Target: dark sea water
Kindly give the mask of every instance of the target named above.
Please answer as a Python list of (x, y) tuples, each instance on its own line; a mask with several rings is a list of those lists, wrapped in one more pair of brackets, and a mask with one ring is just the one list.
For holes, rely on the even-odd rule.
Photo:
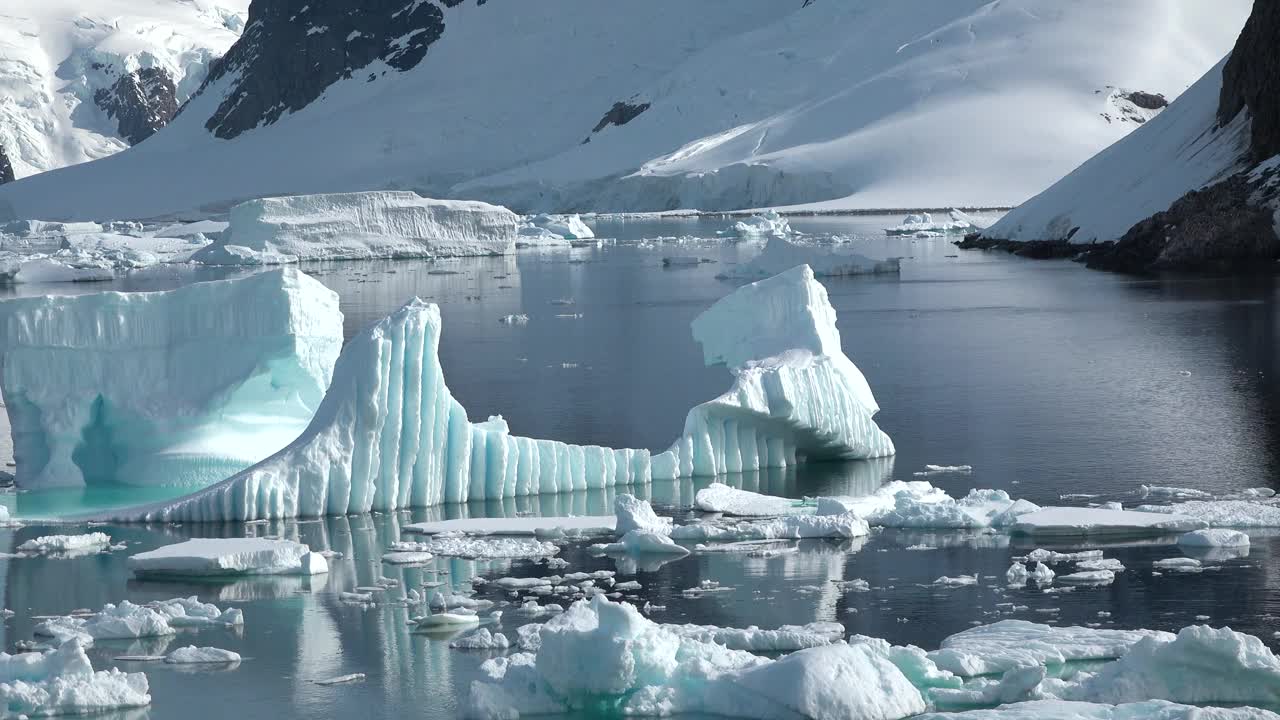
[[(898, 445), (897, 457), (872, 463), (825, 464), (724, 479), (750, 489), (790, 496), (867, 493), (885, 479), (915, 479), (926, 463), (974, 466), (971, 474), (938, 474), (927, 479), (957, 496), (972, 487), (1001, 488), (1039, 504), (1058, 503), (1061, 495), (1099, 495), (1133, 504), (1140, 484), (1188, 487), (1219, 493), (1250, 487), (1278, 487), (1280, 456), (1280, 300), (1274, 279), (1134, 278), (1095, 272), (1066, 261), (1031, 261), (1000, 254), (958, 251), (944, 239), (884, 238), (879, 229), (899, 218), (843, 217), (792, 220), (802, 232), (847, 235), (868, 256), (904, 256), (901, 276), (823, 279), (838, 315), (845, 351), (864, 372), (881, 406), (878, 421)], [(611, 513), (612, 491), (265, 526), (106, 527), (128, 550), (76, 559), (1, 558), (3, 605), (18, 614), (3, 624), (4, 645), (31, 638), (32, 615), (189, 595), (246, 611), (244, 632), (186, 631), (166, 645), (214, 645), (246, 656), (240, 667), (220, 672), (111, 661), (115, 655), (160, 652), (167, 641), (99, 645), (90, 652), (97, 666), (147, 671), (154, 704), (129, 718), (452, 717), (487, 654), (448, 649), (445, 637), (414, 633), (398, 588), (372, 609), (342, 604), (337, 593), (388, 576), (409, 587), (436, 580), (470, 588), (470, 577), (544, 574), (533, 562), (438, 560), (424, 567), (395, 568), (379, 561), (405, 521), (472, 515)], [(474, 419), (502, 413), (515, 433), (579, 443), (663, 449), (679, 432), (688, 407), (723, 392), (731, 380), (723, 367), (704, 367), (688, 323), (736, 284), (714, 276), (759, 251), (759, 245), (718, 239), (731, 220), (597, 221), (596, 233), (623, 241), (592, 248), (456, 261), (323, 264), (304, 268), (340, 294), (348, 337), (417, 294), (440, 304), (445, 324), (440, 354), (449, 386)], [(1216, 561), (1204, 573), (1152, 575), (1152, 561), (1182, 554), (1168, 543), (1127, 543), (1105, 550), (1128, 567), (1111, 586), (1056, 593), (1004, 588), (1003, 570), (1030, 546), (1001, 534), (883, 531), (855, 541), (804, 541), (797, 552), (770, 558), (706, 553), (636, 570), (642, 601), (667, 606), (653, 620), (764, 627), (835, 619), (854, 632), (934, 649), (943, 636), (1008, 616), (1050, 623), (1177, 629), (1207, 615), (1207, 622), (1257, 634), (1270, 644), (1280, 610), (1279, 541), (1255, 532), (1248, 556)], [(251, 579), (227, 584), (133, 580), (124, 565), (129, 554), (195, 536), (238, 536), (274, 533), (345, 553), (326, 577)], [(170, 266), (116, 281), (110, 289), (161, 289), (229, 273)], [(686, 519), (700, 480), (634, 489), (665, 512)], [(70, 509), (85, 498), (31, 493), (15, 498), (21, 514), (43, 516)], [(572, 572), (618, 568), (572, 544), (561, 550)], [(0, 532), (0, 549), (64, 529), (34, 525)], [(977, 574), (980, 585), (950, 589), (928, 585), (941, 575)], [(679, 591), (713, 579), (733, 590), (691, 600)], [(696, 255), (716, 261), (690, 268), (664, 269), (663, 255)], [(19, 286), (20, 293), (91, 291), (108, 286)], [(323, 687), (312, 681), (354, 672), (368, 674), (361, 683)], [(832, 580), (869, 580), (872, 592), (844, 593)], [(502, 325), (497, 318), (516, 312), (531, 316), (525, 326)], [(498, 628), (515, 638), (515, 615)], [(998, 602), (1029, 606), (1009, 616)], [(684, 237), (685, 241), (635, 243), (642, 239)]]

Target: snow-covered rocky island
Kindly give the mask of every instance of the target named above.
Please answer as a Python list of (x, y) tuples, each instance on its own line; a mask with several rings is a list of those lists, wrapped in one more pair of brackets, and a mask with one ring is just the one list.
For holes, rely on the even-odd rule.
[(0, 21), (0, 720), (63, 715), (129, 720), (735, 718), (746, 720), (1280, 720), (1280, 322), (1280, 180), (1280, 8), (1262, 0), (858, 0), (376, 0), (6, 0)]

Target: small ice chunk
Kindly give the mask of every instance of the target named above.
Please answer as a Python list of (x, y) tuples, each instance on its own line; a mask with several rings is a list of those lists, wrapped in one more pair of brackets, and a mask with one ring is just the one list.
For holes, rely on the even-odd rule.
[(1223, 528), (1212, 528), (1185, 533), (1178, 538), (1178, 545), (1193, 547), (1248, 547), (1251, 543), (1248, 535), (1242, 532)]
[(1181, 557), (1176, 557), (1158, 560), (1153, 563), (1153, 567), (1160, 570), (1178, 572), (1199, 572), (1203, 569), (1200, 561), (1193, 558)]
[(791, 235), (792, 231), (786, 218), (773, 211), (768, 211), (762, 214), (753, 215), (745, 220), (736, 222), (733, 228), (738, 235), (747, 237), (775, 235), (780, 236)]
[(1038, 538), (1118, 537), (1135, 537), (1154, 536), (1187, 532), (1205, 527), (1206, 523), (1193, 517), (1179, 514), (1069, 507), (1049, 507), (1019, 517), (1010, 529), (1014, 535), (1026, 535)]
[(608, 554), (631, 554), (635, 555), (650, 554), (659, 554), (681, 556), (689, 555), (690, 551), (686, 548), (677, 544), (667, 534), (645, 530), (631, 530), (622, 536), (618, 542), (591, 546), (592, 551)]
[(1046, 565), (1040, 562), (1036, 562), (1031, 574), (1031, 579), (1037, 584), (1049, 584), (1054, 580), (1055, 574), (1053, 570)]
[(932, 584), (937, 585), (951, 587), (968, 586), (977, 584), (977, 575), (960, 575), (953, 577), (943, 576), (936, 579)]
[(697, 492), (695, 499), (695, 507), (702, 511), (749, 517), (771, 517), (814, 512), (812, 506), (807, 506), (801, 501), (742, 490), (717, 482)]
[(1059, 574), (1056, 578), (1057, 582), (1078, 585), (1104, 585), (1111, 584), (1115, 578), (1115, 574), (1110, 570), (1101, 569), (1097, 570), (1085, 570), (1067, 574)]
[(672, 528), (672, 518), (657, 516), (649, 503), (629, 494), (621, 494), (615, 498), (615, 532), (621, 536), (635, 530), (650, 532), (662, 535), (669, 535)]
[(43, 536), (25, 541), (16, 548), (21, 553), (74, 556), (98, 553), (107, 549), (111, 546), (111, 537), (103, 532), (95, 532), (79, 535), (57, 535)]
[(1029, 578), (1029, 573), (1024, 563), (1020, 562), (1013, 562), (1006, 572), (1006, 580), (1009, 585), (1025, 585)]
[(331, 685), (351, 683), (365, 680), (367, 674), (363, 673), (353, 673), (340, 676), (314, 681), (317, 685), (327, 686)]
[(165, 658), (165, 662), (171, 664), (224, 664), (239, 663), (242, 659), (239, 653), (214, 647), (206, 647), (186, 646), (170, 652)]
[(451, 641), (449, 647), (456, 649), (481, 650), (507, 650), (510, 646), (510, 641), (504, 634), (492, 632), (487, 628), (480, 628), (471, 634)]

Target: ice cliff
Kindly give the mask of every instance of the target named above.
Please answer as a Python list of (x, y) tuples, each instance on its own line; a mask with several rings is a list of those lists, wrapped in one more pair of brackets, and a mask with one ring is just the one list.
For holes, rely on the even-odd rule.
[(201, 487), (213, 483), (271, 454), (297, 436), (320, 404), (343, 341), (337, 294), (295, 270), (280, 270), (238, 280), (201, 283), (166, 292), (31, 297), (0, 302), (0, 380), (12, 427), (17, 483), (22, 488), (116, 484)]
[(511, 435), (501, 416), (476, 424), (448, 391), (438, 357), (442, 320), (437, 306), (415, 299), (355, 337), (338, 358), (333, 382), (306, 430), (280, 452), (216, 485), (170, 503), (110, 514), (122, 521), (237, 520), (342, 514), (645, 483), (653, 477), (704, 475), (790, 465), (801, 460), (877, 457), (894, 453), (892, 442), (871, 420), (878, 408), (863, 375), (842, 351), (833, 308), (808, 266), (800, 266), (776, 277), (744, 287), (716, 303), (693, 323), (708, 362), (724, 362), (737, 376), (731, 391), (690, 411), (682, 439), (652, 461), (648, 451), (572, 445)]

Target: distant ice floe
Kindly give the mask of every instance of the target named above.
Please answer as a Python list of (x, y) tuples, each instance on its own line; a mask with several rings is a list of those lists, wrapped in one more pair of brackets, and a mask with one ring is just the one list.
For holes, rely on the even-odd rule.
[(425, 258), (499, 255), (512, 252), (519, 237), (520, 216), (503, 207), (475, 201), (427, 199), (405, 190), (287, 196), (250, 200), (231, 208), (228, 228), (211, 244), (192, 255), (192, 261), (212, 265), (269, 265), (311, 260), (344, 260), (390, 258)]
[(287, 540), (255, 538), (206, 539), (202, 538), (164, 546), (154, 550), (136, 554), (128, 558), (127, 564), (137, 577), (183, 577), (254, 575), (315, 575), (328, 572), (327, 560), (320, 553), (312, 552), (307, 545)]
[(877, 260), (849, 250), (774, 235), (770, 237), (763, 250), (750, 261), (729, 268), (716, 276), (723, 279), (741, 279), (756, 280), (770, 277), (801, 264), (808, 264), (816, 277), (829, 277), (859, 275), (896, 274), (900, 273), (900, 259), (895, 257), (882, 260)]
[(983, 229), (982, 225), (969, 215), (957, 209), (953, 209), (948, 212), (949, 219), (944, 221), (936, 221), (930, 213), (926, 212), (911, 214), (907, 215), (899, 225), (891, 227), (885, 229), (886, 234), (891, 236), (900, 235), (911, 235), (925, 237), (938, 237), (951, 233), (966, 233)]
[(745, 220), (739, 221), (734, 224), (734, 231), (741, 237), (782, 236), (792, 235), (794, 231), (790, 227), (786, 218), (773, 211), (767, 211), (762, 214), (753, 215)]
[(438, 357), (441, 328), (439, 307), (416, 299), (351, 339), (338, 359), (329, 388), (307, 429), (283, 450), (220, 483), (169, 503), (131, 510), (109, 511), (103, 515), (123, 521), (246, 520), (351, 513), (635, 484), (651, 480), (790, 466), (804, 459), (854, 459), (892, 455), (895, 447), (871, 418), (879, 409), (862, 373), (844, 353), (826, 291), (806, 265), (738, 289), (694, 320), (694, 336), (702, 343), (707, 363), (724, 363), (736, 376), (731, 391), (690, 411), (683, 435), (668, 451), (651, 458), (647, 450), (618, 450), (512, 436), (501, 416), (474, 424), (446, 387)]
[(17, 486), (25, 489), (93, 484), (201, 487), (220, 480), (278, 450), (304, 429), (323, 397), (344, 338), (337, 294), (295, 270), (280, 270), (235, 280), (200, 283), (165, 292), (30, 297), (0, 301), (0, 355), (5, 369), (0, 378), (14, 441)]

